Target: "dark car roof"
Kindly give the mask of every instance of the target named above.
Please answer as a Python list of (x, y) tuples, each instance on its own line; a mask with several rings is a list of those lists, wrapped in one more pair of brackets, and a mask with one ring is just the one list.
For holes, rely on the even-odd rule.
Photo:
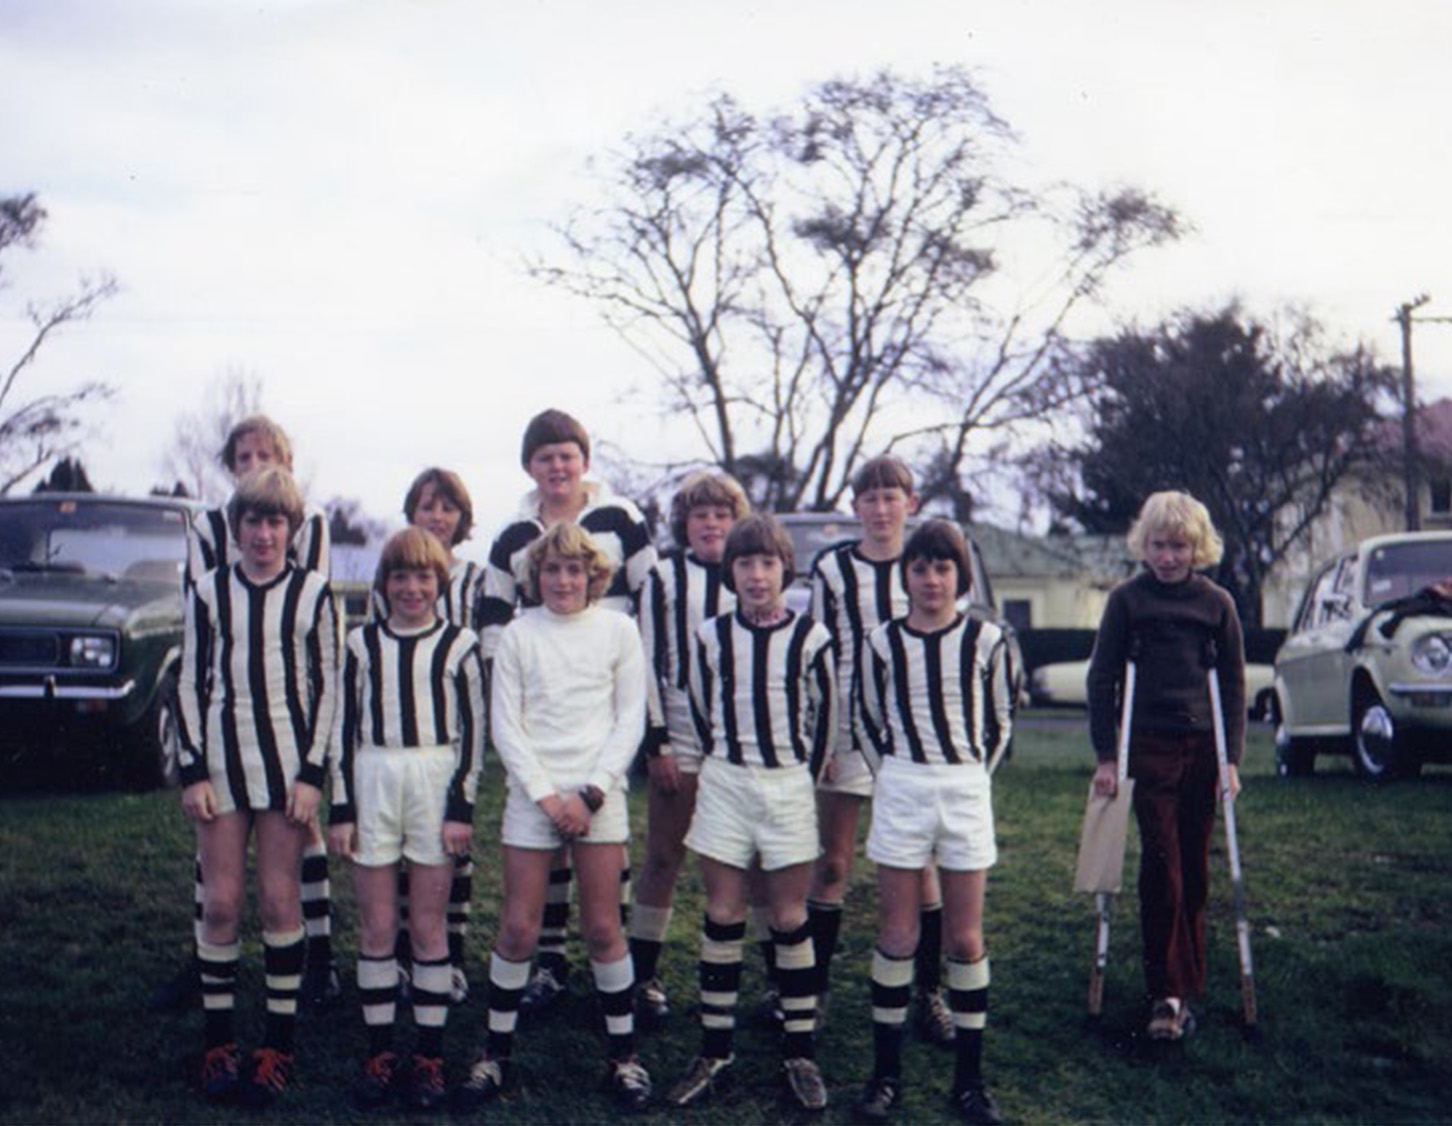
[(0, 506), (27, 504), (53, 504), (58, 502), (101, 503), (163, 508), (184, 508), (190, 511), (200, 511), (206, 508), (204, 504), (193, 499), (167, 496), (145, 496), (139, 497), (89, 492), (52, 492), (48, 491), (20, 496), (0, 496)]

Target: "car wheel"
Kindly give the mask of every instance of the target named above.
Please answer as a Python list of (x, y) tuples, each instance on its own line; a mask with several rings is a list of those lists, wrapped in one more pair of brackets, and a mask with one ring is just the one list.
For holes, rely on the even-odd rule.
[(1419, 765), (1407, 748), (1405, 735), (1399, 729), (1396, 721), (1374, 688), (1367, 686), (1358, 691), (1352, 712), (1352, 757), (1357, 773), (1374, 782), (1390, 780), (1416, 773)]
[(151, 705), (143, 716), (128, 732), (129, 754), (129, 776), (135, 785), (145, 788), (176, 786), (180, 777), (180, 736), (178, 710), (177, 679), (173, 670), (163, 676)]
[(1309, 740), (1290, 737), (1277, 705), (1273, 705), (1276, 724), (1274, 738), (1276, 772), (1279, 777), (1285, 778), (1309, 776), (1314, 772), (1316, 753), (1313, 746)]

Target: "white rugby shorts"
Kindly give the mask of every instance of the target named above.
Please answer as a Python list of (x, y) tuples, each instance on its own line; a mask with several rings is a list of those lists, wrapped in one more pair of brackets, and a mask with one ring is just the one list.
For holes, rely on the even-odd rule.
[(592, 815), (587, 833), (566, 843), (536, 803), (522, 789), (510, 784), (507, 794), (501, 830), (501, 843), (511, 847), (551, 851), (567, 843), (602, 844), (629, 842), (629, 819), (626, 791), (620, 786), (606, 793), (601, 809)]
[(812, 777), (804, 763), (778, 767), (735, 765), (717, 756), (706, 756), (701, 771), (694, 814), (684, 843), (700, 855), (743, 870), (750, 867), (753, 857), (759, 853), (762, 870), (770, 871), (816, 860), (821, 852)]
[(839, 794), (867, 799), (872, 797), (874, 792), (874, 777), (862, 752), (851, 748), (850, 741), (839, 740), (837, 745), (840, 749), (832, 752), (818, 788), (819, 792)]
[(356, 823), (357, 843), (353, 859), (365, 868), (395, 864), (403, 857), (419, 865), (444, 865), (452, 862), (443, 849), (442, 834), (448, 787), (456, 769), (456, 754), (449, 744), (396, 749), (362, 746), (355, 756)]
[(993, 866), (997, 858), (990, 780), (982, 764), (921, 764), (890, 755), (884, 757), (876, 782), (866, 854), (874, 863), (905, 869), (921, 869), (936, 855), (939, 868), (951, 871), (979, 871)]

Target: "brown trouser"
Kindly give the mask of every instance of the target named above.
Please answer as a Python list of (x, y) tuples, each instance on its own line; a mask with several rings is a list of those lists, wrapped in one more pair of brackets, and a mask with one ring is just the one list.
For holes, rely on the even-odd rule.
[(1205, 971), (1204, 923), (1208, 888), (1208, 849), (1215, 811), (1218, 767), (1211, 733), (1135, 733), (1132, 738), (1129, 773), (1135, 780), (1133, 804), (1140, 831), (1142, 851), (1138, 883), (1146, 985), (1151, 998), (1198, 996), (1203, 990)]

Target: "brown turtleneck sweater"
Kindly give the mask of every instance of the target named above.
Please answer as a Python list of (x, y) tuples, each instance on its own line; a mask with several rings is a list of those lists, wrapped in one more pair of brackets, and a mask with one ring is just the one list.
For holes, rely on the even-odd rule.
[(1161, 733), (1206, 732), (1212, 730), (1205, 662), (1212, 652), (1219, 675), (1228, 757), (1233, 764), (1240, 761), (1246, 721), (1243, 640), (1233, 600), (1225, 590), (1198, 573), (1177, 584), (1162, 584), (1147, 570), (1112, 590), (1099, 627), (1087, 677), (1087, 694), (1091, 739), (1099, 761), (1115, 759), (1119, 693), (1127, 659), (1136, 661), (1136, 687), (1131, 730)]

